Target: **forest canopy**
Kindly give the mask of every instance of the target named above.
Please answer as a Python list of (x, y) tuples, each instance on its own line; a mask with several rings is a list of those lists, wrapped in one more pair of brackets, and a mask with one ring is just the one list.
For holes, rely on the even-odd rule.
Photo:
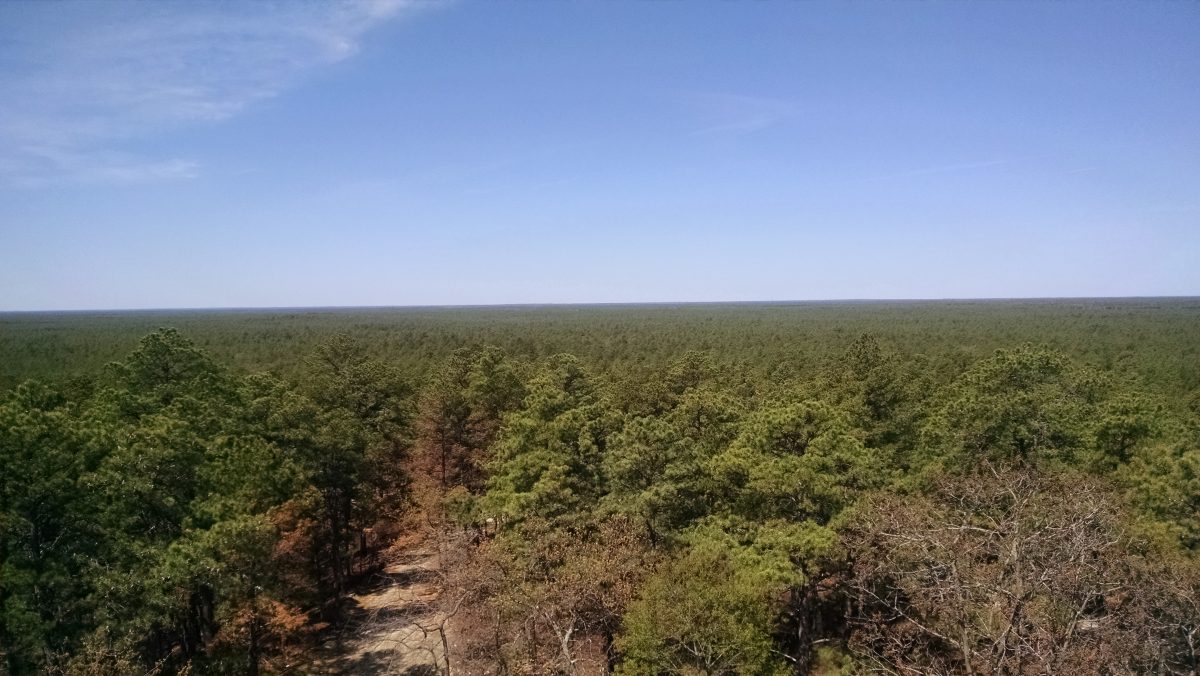
[(194, 314), (161, 329), (145, 324), (180, 317), (7, 315), (0, 319), (6, 387), (0, 394), (0, 674), (305, 673), (319, 670), (318, 645), (352, 620), (347, 598), (388, 557), (388, 544), (417, 539), (437, 546), (443, 645), (434, 669), (456, 673), (566, 674), (969, 673), (1195, 673), (1200, 662), (1200, 311), (1194, 300), (500, 309), (297, 314)]

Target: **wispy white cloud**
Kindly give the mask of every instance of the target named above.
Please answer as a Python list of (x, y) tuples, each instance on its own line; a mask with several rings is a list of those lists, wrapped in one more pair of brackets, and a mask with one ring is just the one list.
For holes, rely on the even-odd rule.
[(955, 173), (990, 168), (1010, 164), (1013, 160), (1005, 159), (990, 160), (948, 164), (921, 168), (893, 173), (869, 176), (854, 182), (874, 182), (941, 174)]
[(223, 2), (98, 3), (85, 1), (68, 3), (8, 3), (0, 7), (0, 184), (35, 185), (62, 182), (134, 182), (182, 178), (195, 175), (199, 167), (188, 158), (146, 156), (130, 147), (157, 134), (187, 125), (219, 122), (287, 89), (313, 69), (351, 57), (369, 29), (420, 6), (408, 0), (353, 0), (342, 2), (227, 3)]
[(9, 186), (21, 188), (36, 188), (68, 182), (83, 184), (119, 184), (142, 183), (191, 178), (198, 174), (199, 166), (195, 161), (179, 158), (159, 160), (123, 152), (92, 147), (79, 151), (57, 147), (41, 147), (25, 146), (14, 158), (0, 154), (0, 180)]
[[(956, 163), (951, 163), (922, 167), (890, 173), (871, 175), (851, 181), (853, 183), (869, 183), (944, 174), (953, 174), (1022, 164), (1055, 157), (1053, 154), (1038, 153), (999, 159), (993, 159)], [(1052, 170), (1067, 175), (1091, 173), (1101, 170), (1101, 165), (1088, 165), (1064, 170), (1058, 169)]]
[(701, 117), (703, 125), (693, 132), (697, 135), (743, 135), (763, 130), (800, 113), (800, 106), (795, 102), (768, 97), (721, 93), (690, 94), (688, 101)]

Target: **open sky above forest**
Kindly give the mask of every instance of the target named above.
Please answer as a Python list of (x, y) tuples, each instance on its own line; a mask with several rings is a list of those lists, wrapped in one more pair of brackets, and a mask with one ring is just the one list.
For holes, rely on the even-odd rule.
[(34, 2), (0, 2), (0, 310), (974, 297), (1200, 295), (1200, 3), (1124, 3), (496, 2), (212, 3)]

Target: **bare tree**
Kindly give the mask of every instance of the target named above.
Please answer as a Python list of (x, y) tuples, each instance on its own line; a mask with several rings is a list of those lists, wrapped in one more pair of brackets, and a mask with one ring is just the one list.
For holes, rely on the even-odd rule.
[(471, 595), (455, 622), (464, 643), (459, 660), (498, 673), (531, 674), (577, 674), (610, 668), (615, 660), (613, 642), (623, 612), (653, 562), (644, 534), (625, 519), (614, 518), (584, 532), (554, 530), (543, 522), (525, 523), (521, 541), (503, 534), (472, 549), (461, 549), (446, 562), (450, 588)]
[(976, 473), (942, 480), (929, 497), (887, 495), (875, 499), (848, 531), (846, 540), (851, 558), (849, 620), (852, 630), (851, 646), (880, 671), (929, 674), (1149, 672), (1195, 674), (1197, 633), (1197, 576), (1181, 557), (1178, 566), (1147, 563), (1164, 559), (1163, 551), (1146, 558), (1125, 532), (1115, 497), (1097, 480), (1073, 475), (1043, 476), (1026, 469), (1000, 469), (987, 465)]

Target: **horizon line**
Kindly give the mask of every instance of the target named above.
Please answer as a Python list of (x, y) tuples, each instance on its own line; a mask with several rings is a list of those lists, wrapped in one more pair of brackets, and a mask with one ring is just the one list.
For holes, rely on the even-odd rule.
[(83, 308), (22, 310), (18, 309), (0, 309), (0, 315), (37, 314), (138, 313), (201, 312), (343, 311), (348, 310), (402, 310), (540, 308), (646, 306), (759, 305), (845, 304), (1013, 302), (1056, 301), (1106, 301), (1155, 300), (1200, 300), (1200, 295), (1119, 295), (1115, 296), (991, 296), (967, 297), (864, 298), (788, 299), (749, 300), (661, 301), (526, 302), (502, 303), (379, 305), (315, 305), (247, 306), (199, 306), (124, 308)]

